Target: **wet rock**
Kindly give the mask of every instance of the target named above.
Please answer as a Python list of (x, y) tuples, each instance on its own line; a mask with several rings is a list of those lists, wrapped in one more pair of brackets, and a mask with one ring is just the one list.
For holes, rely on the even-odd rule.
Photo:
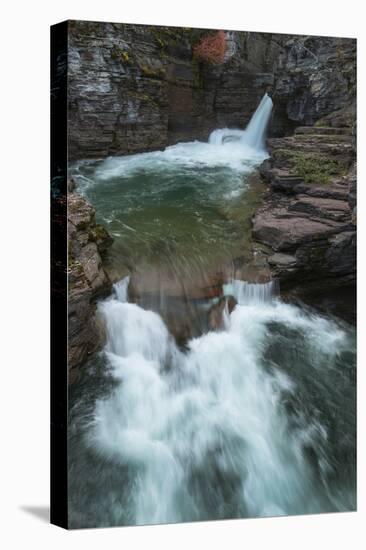
[(344, 201), (348, 201), (349, 193), (347, 188), (345, 185), (341, 185), (333, 184), (335, 185), (319, 186), (319, 187), (312, 185), (303, 185), (302, 192), (307, 195), (313, 197), (320, 197), (325, 198), (336, 199)]
[(347, 179), (348, 195), (348, 201), (351, 209), (354, 209), (356, 207), (357, 199), (357, 171), (356, 162), (352, 167), (349, 174)]
[(208, 325), (210, 330), (219, 330), (224, 328), (225, 320), (225, 314), (231, 314), (237, 303), (236, 299), (232, 296), (228, 296), (226, 297), (222, 297), (217, 304), (213, 305), (209, 312), (208, 321)]
[[(105, 229), (95, 223), (95, 211), (85, 198), (74, 192), (68, 192), (68, 361), (70, 372), (70, 382), (76, 378), (76, 370), (87, 358), (91, 354), (101, 347), (103, 342), (103, 331), (95, 315), (97, 298), (108, 295), (111, 291), (111, 283), (107, 274), (103, 267), (103, 261), (102, 256), (106, 249), (113, 241)], [(95, 234), (104, 236), (99, 240), (95, 238)]]
[(301, 244), (315, 240), (323, 239), (335, 232), (334, 228), (321, 222), (302, 217), (290, 216), (285, 217), (279, 210), (262, 210), (255, 216), (253, 224), (253, 237), (257, 240), (269, 246), (276, 251), (294, 250)]
[(69, 178), (69, 180), (67, 182), (67, 191), (70, 193), (74, 191), (76, 187), (76, 184), (73, 178)]
[(274, 98), (276, 106), (274, 113), (273, 130), (278, 135), (291, 132), (297, 126), (310, 126), (317, 122), (323, 126), (346, 126), (351, 127), (354, 121), (356, 80), (356, 40), (339, 38), (308, 36), (292, 36), (287, 40), (282, 49), (277, 62), (277, 68), (275, 73)]
[(85, 200), (82, 196), (77, 193), (68, 193), (68, 221), (79, 231), (87, 228), (94, 224), (95, 216), (95, 210), (93, 206)]
[(113, 239), (106, 229), (100, 224), (96, 224), (89, 230), (89, 240), (95, 243), (97, 247), (99, 252), (104, 252), (113, 244)]
[(270, 157), (261, 168), (261, 175), (271, 186), (263, 205), (254, 215), (252, 232), (254, 239), (268, 247), (267, 260), (272, 276), (279, 279), (283, 290), (293, 289), (298, 293), (326, 291), (344, 284), (351, 285), (355, 283), (356, 265), (356, 246), (354, 226), (356, 222), (356, 166), (351, 140), (351, 123), (346, 127), (333, 127), (339, 117), (328, 117), (326, 127), (303, 126), (296, 129), (293, 136), (269, 140)]
[[(315, 126), (324, 127), (328, 126), (337, 129), (345, 130), (353, 134), (353, 129), (355, 126), (356, 114), (355, 93), (355, 88), (350, 90), (349, 97), (351, 100), (349, 104), (345, 106), (335, 110), (331, 110), (328, 114), (320, 118), (315, 124)], [(354, 71), (354, 67), (352, 67), (352, 72)]]
[(325, 259), (329, 268), (329, 273), (344, 275), (354, 272), (356, 261), (356, 231), (346, 231), (335, 236), (329, 240), (329, 247), (326, 253)]
[(292, 267), (296, 265), (296, 257), (293, 256), (288, 254), (280, 253), (275, 253), (268, 258), (268, 263), (271, 265), (282, 266), (280, 267), (287, 268)]
[(330, 219), (338, 221), (342, 221), (349, 220), (350, 216), (350, 209), (347, 201), (342, 200), (338, 200), (330, 198), (315, 197), (302, 195), (298, 195), (296, 200), (290, 203), (288, 210), (295, 212), (301, 212), (308, 215), (326, 219)]

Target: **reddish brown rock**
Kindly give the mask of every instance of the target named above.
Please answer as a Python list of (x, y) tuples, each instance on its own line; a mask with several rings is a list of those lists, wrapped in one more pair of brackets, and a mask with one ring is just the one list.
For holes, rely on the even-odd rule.
[(323, 223), (302, 217), (289, 216), (285, 217), (279, 217), (276, 211), (264, 210), (257, 214), (254, 219), (253, 226), (253, 238), (269, 246), (275, 251), (294, 250), (300, 245), (310, 241), (323, 239), (334, 233), (335, 229)]
[(229, 315), (235, 307), (237, 303), (236, 299), (232, 296), (227, 296), (220, 299), (218, 303), (213, 306), (212, 307), (209, 313), (208, 325), (211, 330), (219, 330), (224, 328), (224, 321), (225, 309)]
[(298, 195), (296, 200), (289, 205), (289, 211), (300, 212), (313, 216), (338, 221), (342, 221), (349, 220), (351, 214), (348, 202), (341, 200), (333, 199), (329, 198), (315, 197), (303, 195)]
[(300, 289), (302, 294), (306, 289), (327, 291), (345, 284), (350, 285), (355, 284), (356, 268), (356, 235), (354, 226), (356, 222), (356, 177), (355, 152), (351, 142), (351, 125), (340, 129), (329, 124), (326, 128), (306, 126), (298, 128), (293, 136), (269, 140), (270, 158), (265, 161), (260, 170), (262, 176), (271, 186), (264, 205), (257, 212), (253, 220), (253, 238), (267, 246), (267, 260), (272, 276), (279, 279), (283, 289)]

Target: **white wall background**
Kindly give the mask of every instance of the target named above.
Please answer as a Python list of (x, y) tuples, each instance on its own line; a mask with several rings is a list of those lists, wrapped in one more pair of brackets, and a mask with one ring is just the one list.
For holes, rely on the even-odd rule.
[(364, 208), (359, 208), (359, 379), (359, 513), (258, 520), (244, 520), (182, 525), (66, 532), (26, 511), (24, 507), (45, 508), (49, 501), (49, 139), (49, 25), (68, 18), (123, 22), (207, 27), (259, 31), (349, 36), (358, 38), (359, 70), (359, 202), (363, 207), (366, 184), (364, 156), (365, 124), (366, 118), (362, 100), (365, 95), (365, 22), (361, 0), (287, 0), (263, 0), (255, 2), (227, 0), (166, 0), (100, 1), (63, 0), (48, 2), (44, 0), (2, 2), (0, 87), (1, 101), (0, 134), (1, 138), (0, 205), (1, 266), (0, 270), (1, 368), (0, 419), (1, 423), (0, 480), (0, 543), (2, 548), (73, 549), (115, 548), (204, 549), (226, 548), (339, 549), (364, 547), (360, 539), (365, 533), (366, 510), (365, 491), (365, 407), (366, 397), (365, 374), (365, 325), (362, 311), (365, 297), (361, 282), (365, 280), (365, 233), (362, 219)]

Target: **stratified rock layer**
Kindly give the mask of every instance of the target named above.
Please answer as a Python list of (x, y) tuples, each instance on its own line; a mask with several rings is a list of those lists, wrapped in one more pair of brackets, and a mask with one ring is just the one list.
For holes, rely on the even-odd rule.
[(344, 285), (354, 285), (356, 274), (356, 164), (350, 128), (316, 127), (298, 127), (293, 136), (269, 140), (270, 159), (266, 160), (261, 167), (261, 174), (269, 185), (269, 191), (262, 207), (257, 211), (253, 221), (253, 238), (266, 246), (265, 252), (272, 276), (280, 279), (282, 289), (290, 288), (305, 292), (309, 290), (326, 290)]
[(208, 30), (78, 21), (69, 21), (68, 75), (69, 159), (104, 157), (109, 155), (133, 153), (162, 148), (179, 141), (206, 140), (213, 129), (223, 127), (245, 127), (264, 93), (270, 91), (275, 102), (271, 129), (272, 135), (281, 136), (291, 133), (296, 126), (313, 124), (327, 116), (327, 126), (341, 126), (354, 119), (356, 75), (356, 40), (350, 39), (229, 31), (225, 32), (227, 49), (224, 63), (219, 65), (197, 62), (193, 56), (193, 45)]
[(103, 268), (102, 255), (111, 243), (112, 239), (104, 228), (95, 222), (95, 210), (82, 196), (77, 193), (70, 191), (68, 195), (68, 337), (68, 357), (71, 380), (74, 376), (75, 368), (82, 364), (91, 352), (95, 352), (103, 343), (103, 332), (95, 317), (96, 299), (109, 294), (111, 290), (111, 284), (107, 274)]

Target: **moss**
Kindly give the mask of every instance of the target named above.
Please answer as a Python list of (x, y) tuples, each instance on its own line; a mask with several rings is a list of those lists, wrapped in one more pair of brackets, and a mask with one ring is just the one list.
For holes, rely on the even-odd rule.
[(295, 174), (303, 178), (305, 183), (328, 184), (334, 176), (340, 176), (346, 173), (346, 166), (341, 162), (323, 155), (300, 153), (302, 152), (296, 152), (292, 154), (291, 163), (291, 167)]
[(160, 79), (165, 77), (165, 71), (163, 68), (159, 68), (155, 69), (149, 66), (139, 63), (139, 67), (143, 75), (147, 77), (152, 78)]
[(131, 64), (132, 62), (131, 56), (129, 52), (120, 48), (116, 46), (114, 46), (111, 52), (111, 55), (112, 59), (121, 61), (125, 64)]
[(155, 36), (155, 38), (160, 48), (163, 49), (166, 47), (166, 42), (163, 41), (159, 36)]
[(174, 46), (178, 44), (182, 40), (185, 35), (189, 34), (190, 30), (186, 30), (179, 28), (172, 28), (164, 26), (156, 27), (151, 25), (150, 30), (160, 49), (163, 50), (170, 46)]
[(160, 108), (167, 106), (164, 98), (162, 95), (158, 94), (154, 96), (141, 92), (137, 91), (127, 90), (125, 93), (127, 97), (128, 97), (139, 102), (149, 103), (157, 109), (162, 109)]
[(106, 229), (102, 226), (98, 224), (97, 224), (89, 230), (89, 240), (94, 241), (94, 242), (99, 240), (105, 238), (106, 235), (108, 235)]

